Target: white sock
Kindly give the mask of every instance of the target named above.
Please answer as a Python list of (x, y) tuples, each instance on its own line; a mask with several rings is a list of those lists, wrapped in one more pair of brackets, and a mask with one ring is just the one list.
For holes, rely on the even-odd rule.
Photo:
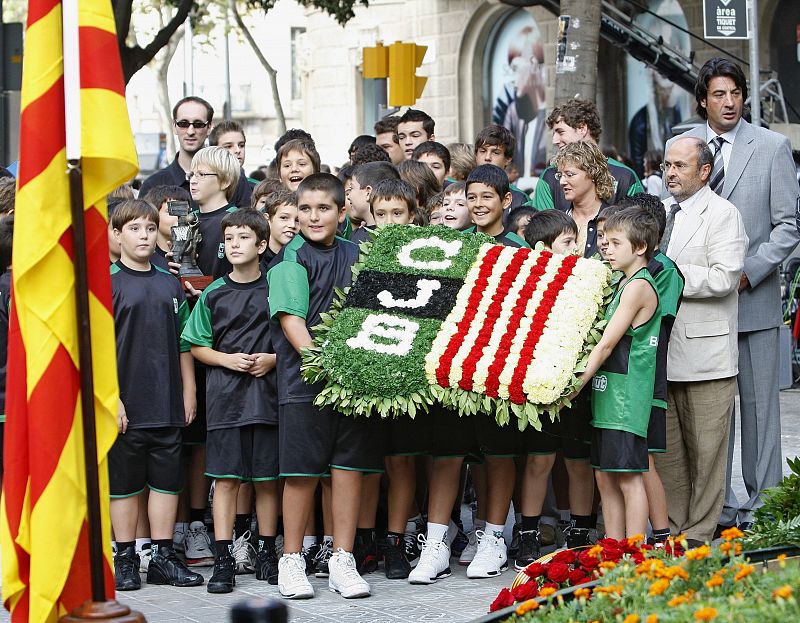
[(303, 545), (302, 545), (304, 549), (309, 549), (317, 543), (317, 537), (313, 535), (305, 535), (303, 538)]
[(497, 536), (500, 538), (502, 538), (504, 527), (503, 525), (488, 523), (490, 522), (486, 522), (485, 528), (484, 532), (489, 535)]
[(135, 548), (136, 552), (141, 552), (147, 545), (148, 549), (151, 545), (151, 538), (135, 538)]
[(434, 541), (444, 541), (448, 530), (448, 526), (446, 525), (428, 522), (427, 527), (427, 539)]
[(516, 525), (517, 524), (521, 524), (522, 520), (522, 513), (515, 513), (514, 515)]

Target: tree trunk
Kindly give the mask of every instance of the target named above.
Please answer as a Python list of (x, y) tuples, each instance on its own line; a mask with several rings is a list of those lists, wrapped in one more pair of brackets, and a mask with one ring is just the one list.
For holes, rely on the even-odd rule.
[(168, 44), (157, 54), (152, 63), (152, 67), (156, 74), (158, 85), (158, 94), (159, 110), (162, 121), (162, 126), (165, 130), (166, 140), (166, 150), (167, 158), (171, 159), (176, 152), (175, 138), (172, 128), (172, 106), (169, 96), (167, 76), (169, 67), (179, 44), (185, 34), (182, 26), (170, 40)]
[(253, 50), (269, 77), (276, 117), (277, 127), (277, 134), (282, 136), (286, 131), (286, 123), (285, 116), (280, 97), (277, 81), (277, 72), (268, 61), (263, 54), (251, 33), (244, 23), (240, 14), (236, 6), (235, 0), (230, 0), (230, 8), (238, 27)]
[[(596, 82), (598, 67), (598, 50), (602, 7), (600, 0), (561, 0), (561, 16), (559, 22), (559, 35), (557, 48), (555, 92), (555, 106), (559, 105), (574, 97), (596, 101)], [(563, 27), (568, 23), (565, 33)]]

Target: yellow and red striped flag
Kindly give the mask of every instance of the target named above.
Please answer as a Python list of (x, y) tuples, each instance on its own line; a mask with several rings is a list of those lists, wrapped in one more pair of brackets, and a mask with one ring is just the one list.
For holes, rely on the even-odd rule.
[[(58, 0), (29, 0), (23, 77), (20, 145), (13, 256), (12, 308), (10, 317), (1, 534), (3, 600), (14, 622), (51, 622), (91, 597), (88, 544), (87, 499), (84, 470), (72, 224), (66, 154), (66, 134), (74, 120), (65, 118), (65, 95), (79, 94), (81, 147), (97, 438), (106, 587), (107, 596), (113, 595), (106, 456), (115, 439), (118, 394), (108, 252), (106, 194), (135, 175), (137, 161), (124, 94), (124, 85), (110, 0), (77, 0), (77, 37), (62, 29), (62, 3)], [(77, 61), (80, 77), (79, 93), (64, 78), (65, 57)], [(78, 40), (79, 56), (65, 43)]]

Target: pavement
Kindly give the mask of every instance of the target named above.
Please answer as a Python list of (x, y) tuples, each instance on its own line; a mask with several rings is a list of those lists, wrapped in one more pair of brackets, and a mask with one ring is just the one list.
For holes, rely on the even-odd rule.
[[(317, 595), (311, 600), (285, 602), (289, 609), (289, 621), (296, 623), (354, 622), (387, 623), (441, 621), (445, 622), (470, 621), (483, 615), (501, 588), (510, 585), (515, 575), (513, 569), (496, 578), (481, 580), (466, 579), (465, 567), (460, 567), (454, 559), (451, 566), (454, 575), (429, 586), (413, 586), (404, 581), (387, 580), (381, 571), (365, 576), (372, 586), (372, 596), (366, 599), (346, 600), (328, 590), (326, 580), (310, 578)], [(143, 590), (117, 594), (118, 601), (143, 614), (150, 623), (184, 622), (207, 623), (222, 623), (230, 620), (230, 608), (236, 603), (255, 597), (279, 599), (277, 588), (255, 580), (253, 576), (238, 576), (235, 591), (227, 595), (209, 595), (204, 587), (182, 588), (143, 585)], [(781, 391), (782, 427), (782, 444), (784, 457), (800, 456), (800, 389)], [(734, 489), (740, 499), (744, 499), (744, 486), (741, 481), (739, 460), (736, 456), (734, 466)], [(0, 623), (11, 621), (8, 613), (0, 609)], [(211, 572), (209, 568), (204, 574), (207, 579)], [(784, 463), (784, 473), (790, 472)]]

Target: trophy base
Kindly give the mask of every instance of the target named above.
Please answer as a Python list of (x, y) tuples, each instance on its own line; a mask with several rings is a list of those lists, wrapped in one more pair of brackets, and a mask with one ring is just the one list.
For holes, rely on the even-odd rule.
[(197, 275), (199, 276), (181, 276), (180, 279), (181, 284), (183, 285), (188, 282), (191, 286), (197, 290), (204, 290), (214, 279), (210, 276)]

